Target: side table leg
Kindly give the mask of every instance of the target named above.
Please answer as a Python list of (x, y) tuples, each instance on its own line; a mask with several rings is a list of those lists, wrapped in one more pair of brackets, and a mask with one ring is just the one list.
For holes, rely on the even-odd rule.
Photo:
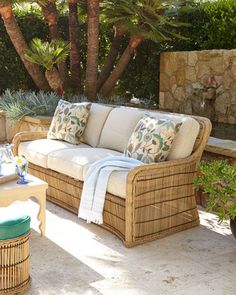
[(41, 236), (45, 236), (45, 231), (46, 211), (46, 193), (42, 193), (36, 197), (39, 203), (39, 211), (37, 217), (39, 221), (40, 222), (39, 227), (41, 234)]

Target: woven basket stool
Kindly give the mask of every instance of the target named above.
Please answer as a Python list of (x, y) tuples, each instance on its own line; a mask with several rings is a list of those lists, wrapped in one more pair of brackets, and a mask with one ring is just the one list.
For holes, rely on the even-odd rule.
[(0, 294), (20, 294), (24, 292), (30, 285), (29, 263), (29, 246), (30, 224), (30, 216), (18, 216), (17, 218), (11, 219), (10, 218), (6, 219), (0, 219)]

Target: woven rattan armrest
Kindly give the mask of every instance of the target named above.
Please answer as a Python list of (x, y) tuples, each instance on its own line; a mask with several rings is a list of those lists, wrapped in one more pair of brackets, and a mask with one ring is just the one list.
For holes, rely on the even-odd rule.
[(47, 137), (47, 131), (39, 131), (35, 132), (31, 131), (26, 131), (18, 133), (14, 136), (12, 143), (13, 145), (13, 154), (17, 156), (19, 144), (22, 142), (34, 140), (39, 139), (43, 139)]
[[(126, 245), (128, 246), (133, 245), (135, 238), (136, 224), (144, 217), (138, 213), (140, 208), (144, 207), (148, 208), (149, 204), (158, 204), (166, 202), (169, 203), (178, 203), (178, 198), (183, 198), (184, 195), (192, 203), (190, 207), (196, 207), (194, 194), (193, 179), (196, 174), (199, 160), (194, 154), (184, 159), (175, 160), (151, 164), (145, 164), (132, 169), (129, 173), (127, 178), (126, 195)], [(176, 193), (177, 189), (179, 193)]]
[(155, 163), (149, 164), (144, 164), (136, 167), (129, 172), (127, 181), (128, 183), (132, 183), (136, 180), (146, 176), (156, 174), (154, 175), (159, 175), (163, 172), (167, 170), (169, 171), (170, 169), (174, 171), (178, 170), (180, 166), (181, 167), (185, 167), (188, 166), (192, 163), (196, 164), (196, 160), (198, 162), (195, 156), (193, 155), (183, 159), (173, 160)]

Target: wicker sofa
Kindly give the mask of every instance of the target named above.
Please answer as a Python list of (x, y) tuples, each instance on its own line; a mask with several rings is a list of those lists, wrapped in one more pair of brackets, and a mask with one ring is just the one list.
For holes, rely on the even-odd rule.
[[(160, 112), (148, 112), (153, 116), (160, 118), (168, 118), (178, 122), (183, 122), (176, 137), (167, 161), (158, 163), (146, 164), (137, 167), (129, 172), (119, 171), (113, 172), (109, 180), (106, 197), (103, 218), (104, 222), (102, 226), (115, 234), (129, 247), (172, 234), (195, 226), (199, 224), (199, 218), (194, 193), (193, 180), (203, 151), (211, 130), (211, 122), (206, 118)], [(77, 214), (79, 206), (84, 176), (90, 164), (107, 156), (121, 155), (136, 124), (147, 111), (131, 108), (106, 106), (99, 104), (92, 104), (89, 119), (80, 145), (74, 145), (61, 141), (47, 139), (47, 132), (22, 132), (17, 134), (13, 140), (15, 154), (24, 155), (30, 162), (29, 169), (30, 173), (48, 182), (49, 186), (47, 193), (47, 199)]]

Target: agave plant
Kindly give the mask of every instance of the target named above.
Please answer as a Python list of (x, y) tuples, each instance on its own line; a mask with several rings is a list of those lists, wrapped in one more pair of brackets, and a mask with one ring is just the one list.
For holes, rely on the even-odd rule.
[(61, 98), (54, 92), (46, 92), (40, 91), (37, 93), (31, 91), (27, 92), (21, 90), (19, 91), (12, 91), (8, 89), (0, 96), (0, 109), (6, 112), (7, 117), (12, 121), (18, 121), (22, 119), (25, 115), (32, 116), (41, 115), (48, 116), (52, 116), (54, 112), (58, 102)]
[(70, 44), (63, 41), (54, 39), (50, 42), (44, 42), (37, 38), (36, 38), (31, 41), (30, 48), (25, 50), (25, 55), (26, 59), (33, 63), (43, 66), (46, 70), (45, 74), (47, 79), (50, 86), (58, 95), (63, 96), (63, 84), (59, 73), (56, 64), (60, 64), (60, 62), (65, 61), (69, 54), (69, 50)]
[[(12, 121), (17, 121), (21, 120), (25, 116), (51, 116), (53, 115), (58, 103), (62, 96), (58, 96), (55, 92), (46, 92), (42, 91), (36, 92), (19, 90), (21, 91), (14, 91), (7, 89), (0, 97), (0, 110), (5, 111), (8, 118)], [(74, 95), (68, 94), (63, 99), (74, 103), (87, 101), (87, 98), (83, 95)]]

